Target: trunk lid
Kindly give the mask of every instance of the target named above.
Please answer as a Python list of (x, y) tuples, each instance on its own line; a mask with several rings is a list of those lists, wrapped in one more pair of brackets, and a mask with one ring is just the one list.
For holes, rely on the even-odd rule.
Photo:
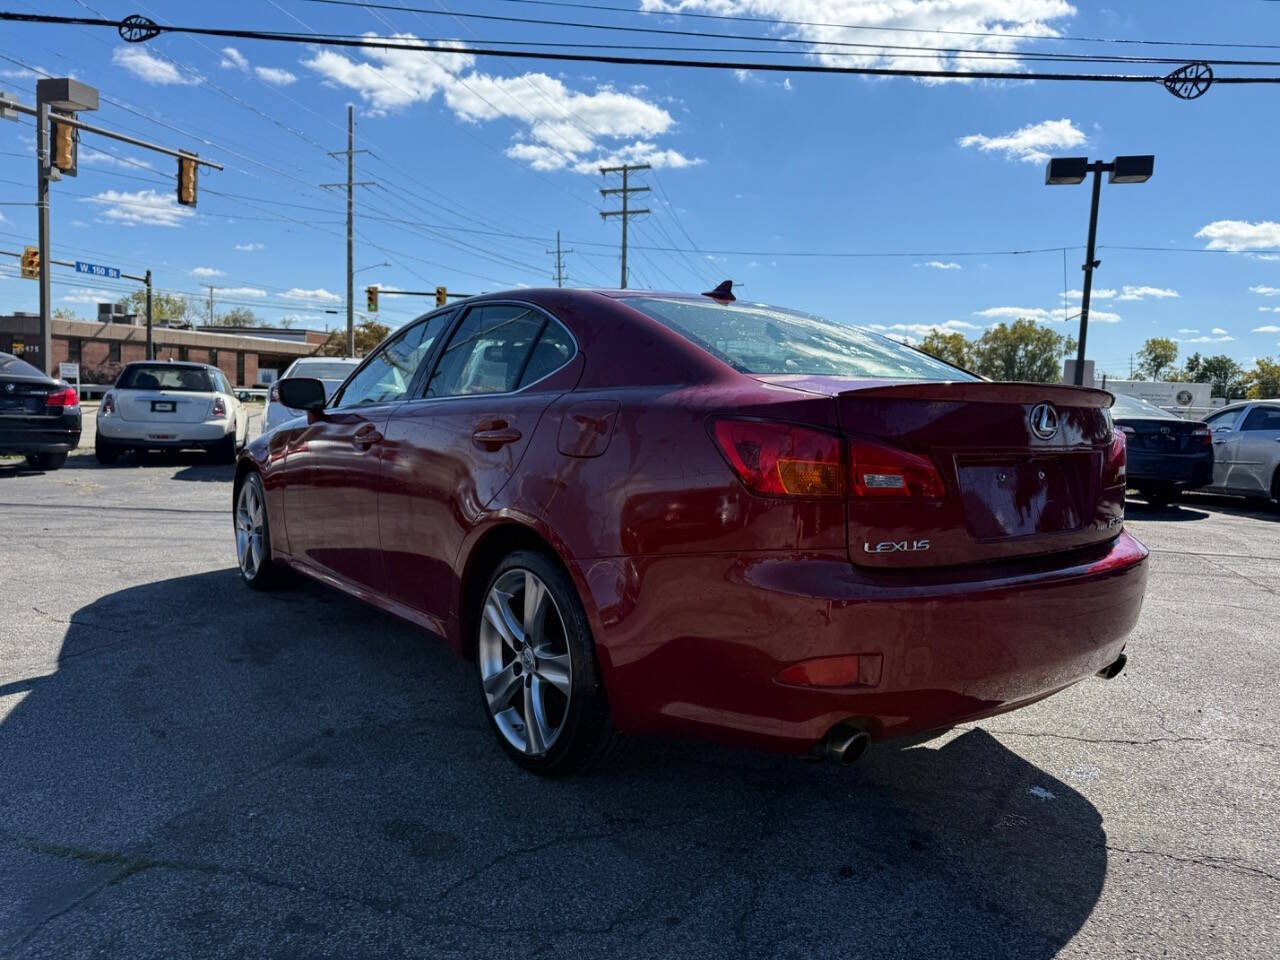
[(1169, 454), (1203, 454), (1209, 445), (1206, 441), (1208, 427), (1203, 422), (1177, 419), (1155, 418), (1126, 418), (1117, 418), (1116, 425), (1126, 432), (1129, 450), (1136, 454), (1160, 455)]
[[(21, 377), (0, 377), (0, 416), (25, 417), (43, 415), (47, 413), (46, 397), (59, 388), (47, 381)], [(55, 415), (60, 416), (63, 410), (57, 409)]]
[(1117, 534), (1123, 517), (1124, 480), (1108, 474), (1113, 437), (1108, 411), (1113, 398), (1102, 390), (1053, 385), (975, 381), (924, 382), (864, 381), (817, 377), (768, 377), (773, 382), (834, 397), (840, 429), (856, 452), (860, 440), (927, 458), (937, 470), (943, 488), (937, 497), (849, 497), (848, 541), (850, 561), (861, 566), (888, 568), (947, 566), (1070, 550), (1109, 540)]
[(122, 420), (155, 423), (198, 423), (210, 418), (212, 410), (213, 396), (208, 394), (159, 389), (118, 389), (114, 391), (117, 412)]

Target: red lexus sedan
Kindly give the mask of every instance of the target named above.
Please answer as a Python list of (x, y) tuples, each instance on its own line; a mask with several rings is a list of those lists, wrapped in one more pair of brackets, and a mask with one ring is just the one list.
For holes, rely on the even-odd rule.
[(736, 301), (724, 286), (700, 297), (632, 291), (528, 290), (479, 297), (426, 315), (391, 335), (327, 400), (320, 381), (288, 378), (279, 384), (282, 403), (307, 412), (250, 443), (237, 464), (233, 510), (240, 571), (250, 587), (265, 587), (289, 567), (433, 631), (475, 666), (480, 697), (501, 746), (521, 765), (547, 775), (587, 768), (623, 733), (671, 733), (852, 762), (869, 741), (942, 728), (1027, 705), (1089, 676), (1117, 674), (1144, 595), (1147, 550), (1124, 530), (1125, 440), (1110, 422), (1111, 395), (1093, 389), (985, 381), (871, 332), (785, 309)]

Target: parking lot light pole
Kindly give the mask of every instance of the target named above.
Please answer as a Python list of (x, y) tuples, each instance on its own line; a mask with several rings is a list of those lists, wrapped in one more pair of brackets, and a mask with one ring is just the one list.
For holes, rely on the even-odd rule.
[(1087, 158), (1050, 158), (1046, 173), (1046, 185), (1073, 185), (1081, 183), (1089, 172), (1093, 174), (1091, 203), (1084, 274), (1076, 363), (1074, 375), (1074, 385), (1083, 385), (1088, 320), (1090, 307), (1093, 271), (1101, 264), (1095, 257), (1097, 224), (1100, 198), (1101, 174), (1107, 171), (1110, 183), (1141, 183), (1149, 179), (1153, 171), (1154, 155), (1117, 156), (1112, 162), (1095, 161), (1091, 164)]

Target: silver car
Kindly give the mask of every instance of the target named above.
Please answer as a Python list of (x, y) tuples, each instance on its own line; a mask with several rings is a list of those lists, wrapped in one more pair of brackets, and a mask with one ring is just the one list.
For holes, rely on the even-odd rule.
[(1280, 400), (1263, 400), (1233, 404), (1205, 418), (1205, 423), (1211, 428), (1215, 457), (1212, 484), (1201, 491), (1220, 493), (1256, 498), (1280, 500)]
[[(360, 363), (359, 358), (305, 357), (296, 360), (288, 367), (280, 379), (292, 377), (307, 377), (321, 380), (325, 387), (326, 396), (330, 395)], [(303, 412), (286, 407), (280, 402), (277, 383), (273, 383), (270, 388), (267, 407), (264, 416), (262, 430), (266, 432), (293, 418), (300, 416)]]

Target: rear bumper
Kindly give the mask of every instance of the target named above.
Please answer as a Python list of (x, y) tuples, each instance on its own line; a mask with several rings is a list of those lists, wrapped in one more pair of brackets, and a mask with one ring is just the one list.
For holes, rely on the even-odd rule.
[(207, 448), (223, 441), (233, 429), (233, 421), (225, 419), (195, 423), (162, 423), (143, 421), (126, 421), (117, 416), (105, 417), (100, 416), (96, 423), (98, 436), (114, 444), (142, 449), (166, 449)]
[(1147, 455), (1129, 450), (1126, 468), (1127, 481), (1131, 486), (1142, 483), (1161, 484), (1186, 488), (1202, 487), (1211, 484), (1214, 460), (1212, 450), (1196, 455)]
[[(616, 722), (625, 730), (699, 736), (739, 745), (791, 752), (807, 752), (834, 724), (851, 719), (878, 737), (900, 736), (988, 716), (1038, 700), (1095, 673), (1115, 661), (1139, 615), (1147, 576), (1146, 548), (1124, 532), (1111, 543), (1054, 568), (1009, 565), (983, 573), (869, 574), (833, 557), (764, 555), (645, 558), (599, 562), (586, 572), (597, 619), (597, 644)], [(785, 685), (775, 679), (781, 669), (801, 659), (852, 654), (882, 654), (884, 667), (875, 687), (814, 688)]]
[(81, 419), (78, 409), (75, 414), (54, 418), (52, 423), (38, 423), (0, 422), (0, 454), (57, 453), (69, 453), (78, 446), (81, 434)]

